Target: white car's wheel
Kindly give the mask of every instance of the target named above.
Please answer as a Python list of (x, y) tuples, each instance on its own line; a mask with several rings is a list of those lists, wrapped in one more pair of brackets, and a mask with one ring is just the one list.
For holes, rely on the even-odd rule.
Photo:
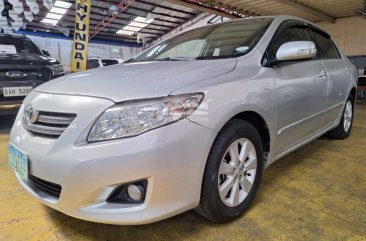
[(329, 137), (333, 139), (343, 139), (347, 138), (350, 134), (352, 127), (354, 115), (354, 97), (350, 95), (347, 100), (343, 111), (341, 120), (339, 124), (336, 128), (329, 132)]
[(225, 222), (230, 221), (240, 216), (250, 205), (253, 201), (259, 185), (262, 173), (263, 165), (263, 146), (259, 135), (254, 126), (247, 122), (242, 120), (231, 120), (218, 135), (212, 147), (207, 161), (203, 180), (200, 205), (195, 209), (198, 213), (214, 222)]

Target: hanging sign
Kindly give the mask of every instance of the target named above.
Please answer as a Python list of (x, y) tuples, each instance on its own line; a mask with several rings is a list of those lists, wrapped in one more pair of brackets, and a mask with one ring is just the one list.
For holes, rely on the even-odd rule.
[(4, 31), (4, 33), (13, 33), (12, 27), (8, 26), (3, 26), (2, 28)]
[(17, 20), (18, 18), (18, 14), (13, 10), (9, 10), (8, 13), (10, 18), (14, 20)]
[[(0, 0), (0, 13), (4, 10), (4, 0)], [(0, 15), (1, 15), (2, 14), (0, 14)]]
[(33, 20), (33, 13), (30, 11), (24, 11), (24, 15), (25, 19), (29, 21), (30, 22), (34, 21)]
[(23, 3), (21, 2), (19, 2), (13, 5), (13, 9), (17, 14), (21, 14), (24, 10)]
[(50, 10), (52, 8), (53, 4), (53, 0), (44, 0), (43, 3), (43, 4), (46, 8)]
[(74, 38), (72, 56), (72, 63), (71, 68), (72, 72), (77, 72), (81, 71), (86, 70), (87, 65), (88, 51), (89, 31), (90, 13), (91, 4), (91, 0), (75, 0), (75, 25)]
[(8, 21), (6, 17), (2, 17), (1, 19), (0, 17), (0, 27), (3, 27), (8, 26)]
[(35, 15), (39, 13), (40, 9), (39, 10), (39, 6), (40, 5), (36, 4), (32, 6), (30, 6), (30, 10), (34, 15), (35, 13)]
[(15, 22), (11, 22), (12, 28), (16, 31), (18, 31), (23, 25), (23, 21), (21, 20)]
[(8, 0), (8, 2), (14, 6), (15, 4), (19, 3), (19, 0)]
[(26, 5), (28, 5), (30, 7), (36, 5), (38, 5), (36, 0), (27, 0), (25, 1)]
[(37, 0), (26, 0), (27, 1), (25, 3), (29, 6), (30, 10), (33, 14), (38, 14), (39, 10), (39, 6), (37, 2), (35, 1)]
[(66, 36), (69, 36), (70, 32), (69, 28), (63, 27), (59, 27), (58, 30), (63, 34)]

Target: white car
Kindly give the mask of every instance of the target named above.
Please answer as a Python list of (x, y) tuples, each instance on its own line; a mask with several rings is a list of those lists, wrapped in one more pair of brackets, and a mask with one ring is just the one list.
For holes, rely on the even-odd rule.
[(102, 60), (98, 57), (90, 57), (89, 59), (88, 57), (87, 64), (87, 68), (88, 70), (98, 68), (103, 68), (104, 66)]
[(73, 74), (53, 80), (36, 88), (24, 101), (10, 134), (9, 161), (21, 185), (32, 195), (43, 203), (71, 216), (96, 222), (118, 224), (141, 224), (154, 222), (193, 209), (213, 222), (227, 222), (240, 216), (251, 205), (258, 189), (263, 170), (285, 155), (328, 132), (330, 137), (340, 139), (348, 137), (351, 132), (357, 80), (357, 70), (341, 52), (328, 34), (308, 21), (288, 16), (274, 17), (258, 17), (216, 24), (188, 31), (152, 47), (127, 63)]

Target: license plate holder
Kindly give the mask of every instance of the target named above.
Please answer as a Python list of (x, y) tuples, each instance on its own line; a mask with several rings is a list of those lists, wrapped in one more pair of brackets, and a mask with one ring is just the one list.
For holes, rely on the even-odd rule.
[(28, 182), (29, 159), (29, 155), (26, 153), (20, 150), (12, 144), (10, 142), (8, 145), (8, 158), (9, 164), (14, 171), (25, 181)]
[(22, 86), (18, 87), (3, 87), (3, 96), (6, 97), (12, 97), (25, 96), (29, 94), (33, 89), (33, 87), (29, 86)]

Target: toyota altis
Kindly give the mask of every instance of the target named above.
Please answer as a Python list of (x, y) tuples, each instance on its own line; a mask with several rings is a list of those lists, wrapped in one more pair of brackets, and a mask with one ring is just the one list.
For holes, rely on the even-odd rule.
[(154, 222), (193, 209), (213, 222), (227, 222), (240, 216), (254, 200), (264, 169), (285, 155), (326, 133), (332, 138), (343, 139), (349, 136), (352, 125), (356, 87), (356, 72), (354, 67), (342, 53), (327, 33), (309, 22), (292, 16), (251, 18), (212, 25), (188, 31), (156, 45), (123, 64), (70, 75), (43, 84), (30, 93), (24, 101), (11, 131), (9, 147), (9, 162), (24, 189), (44, 204), (74, 217), (97, 222), (119, 224), (140, 224)]

